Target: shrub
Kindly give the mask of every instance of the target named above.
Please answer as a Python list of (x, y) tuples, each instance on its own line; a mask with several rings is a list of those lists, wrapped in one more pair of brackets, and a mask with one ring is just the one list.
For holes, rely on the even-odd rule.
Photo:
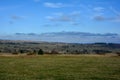
[(38, 52), (38, 55), (43, 55), (44, 53), (42, 49), (41, 48)]

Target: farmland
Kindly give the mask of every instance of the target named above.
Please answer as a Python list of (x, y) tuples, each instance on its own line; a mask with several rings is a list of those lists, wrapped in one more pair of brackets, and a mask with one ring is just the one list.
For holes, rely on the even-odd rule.
[(31, 55), (32, 56), (18, 55), (14, 56), (14, 55), (7, 56), (1, 55), (0, 58), (0, 80), (120, 80), (120, 57), (118, 56), (113, 56), (95, 55), (58, 55), (45, 55), (41, 56), (35, 55), (37, 56)]

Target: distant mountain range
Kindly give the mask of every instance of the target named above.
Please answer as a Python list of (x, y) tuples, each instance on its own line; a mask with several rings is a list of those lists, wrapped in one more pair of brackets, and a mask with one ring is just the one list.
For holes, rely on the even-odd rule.
[(120, 35), (115, 33), (106, 33), (104, 34), (94, 33), (78, 32), (53, 32), (49, 33), (44, 33), (40, 34), (32, 33), (26, 33), (28, 34), (24, 33), (16, 33), (12, 35), (0, 35), (0, 39), (11, 40), (22, 40), (37, 41), (41, 41), (54, 42), (58, 42), (73, 43), (92, 43), (99, 42), (114, 43), (120, 43)]

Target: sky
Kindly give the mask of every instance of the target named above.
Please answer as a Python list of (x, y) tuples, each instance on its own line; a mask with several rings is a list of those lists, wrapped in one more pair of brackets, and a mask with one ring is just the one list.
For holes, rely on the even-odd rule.
[(64, 32), (62, 31), (69, 32), (79, 32), (98, 33), (102, 34), (107, 33), (115, 33), (120, 34), (120, 0), (0, 0), (0, 34), (6, 34), (25, 33), (36, 33), (38, 34), (52, 32)]

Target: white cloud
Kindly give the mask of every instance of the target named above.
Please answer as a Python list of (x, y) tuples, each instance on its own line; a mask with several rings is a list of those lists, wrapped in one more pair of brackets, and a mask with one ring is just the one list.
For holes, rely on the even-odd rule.
[(75, 5), (69, 4), (58, 3), (46, 2), (43, 4), (45, 7), (53, 8), (57, 8), (68, 7), (73, 7)]
[(100, 7), (96, 7), (96, 8), (93, 9), (97, 11), (98, 11), (97, 15), (93, 16), (93, 19), (97, 21), (109, 21), (116, 22), (120, 22), (120, 12), (115, 9), (114, 7), (110, 7), (108, 10), (112, 11), (110, 12), (115, 14), (113, 15), (115, 16), (109, 16), (109, 17), (106, 15), (101, 14), (99, 13), (104, 13), (105, 9), (104, 11), (104, 8)]
[(63, 15), (65, 16), (62, 16), (58, 19), (61, 21), (73, 21), (73, 19), (71, 17), (67, 16)]
[(45, 18), (48, 20), (53, 21), (57, 21), (57, 18), (56, 18), (52, 16), (46, 16)]
[(81, 25), (80, 24), (76, 22), (72, 22), (74, 23), (70, 23), (75, 26)]
[(71, 17), (64, 15), (58, 17), (48, 16), (45, 18), (51, 21), (59, 21), (68, 22), (73, 20)]
[(93, 19), (97, 21), (109, 21), (116, 22), (120, 22), (120, 17), (119, 16), (115, 17), (107, 17), (100, 15), (96, 16), (94, 16)]
[(10, 17), (12, 18), (11, 19), (15, 20), (24, 19), (25, 17), (26, 16), (21, 16), (14, 15)]
[(56, 8), (60, 8), (66, 6), (62, 3), (57, 3), (45, 2), (44, 5), (45, 7)]
[(112, 10), (112, 12), (116, 14), (118, 16), (120, 16), (120, 12), (117, 11), (114, 7), (110, 7), (110, 10)]
[(58, 12), (54, 13), (53, 14), (52, 16), (46, 16), (45, 18), (50, 21), (54, 21), (63, 22), (77, 22), (75, 21), (79, 20), (80, 16), (80, 12), (78, 11), (74, 11), (72, 12), (68, 13), (70, 14), (65, 14), (61, 12), (56, 13)]
[(100, 12), (101, 12), (105, 10), (105, 8), (101, 7), (96, 7), (92, 9), (95, 11)]
[(74, 17), (79, 17), (80, 15), (80, 11), (73, 11), (70, 15)]
[(103, 16), (99, 15), (98, 16), (94, 16), (93, 19), (97, 21), (103, 21), (107, 19)]

